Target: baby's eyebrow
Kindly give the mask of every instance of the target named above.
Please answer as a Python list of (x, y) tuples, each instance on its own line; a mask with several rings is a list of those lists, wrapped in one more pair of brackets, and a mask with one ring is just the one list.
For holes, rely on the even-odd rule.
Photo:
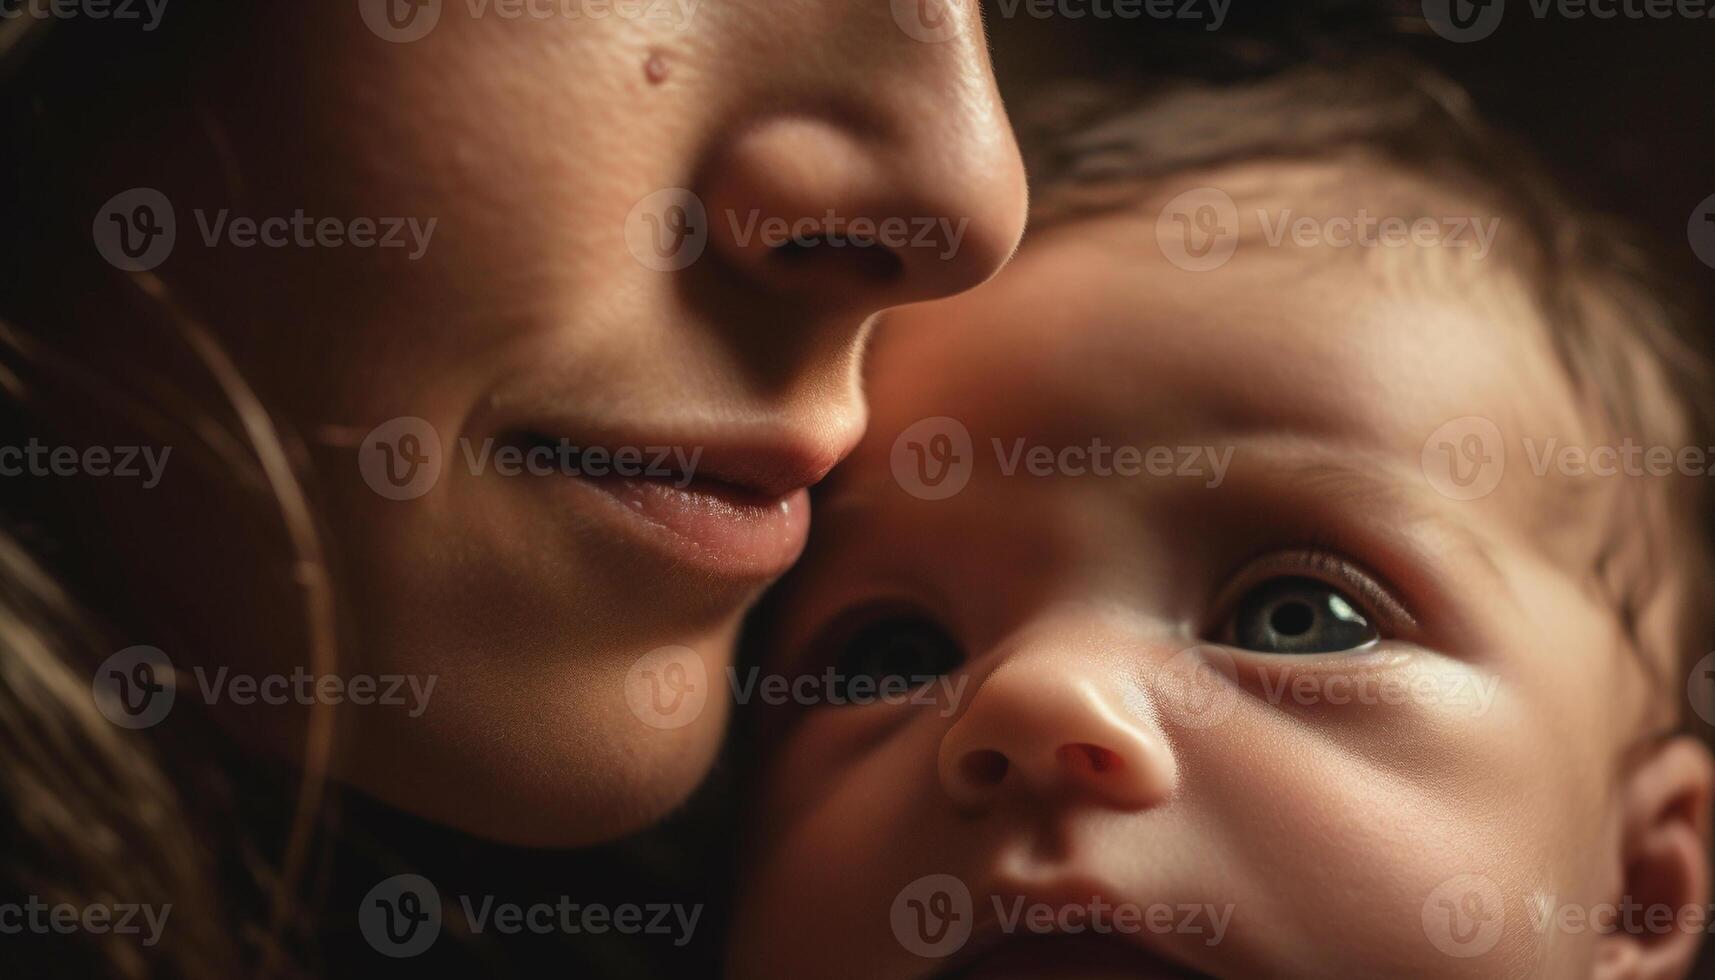
[(1275, 475), (1294, 481), (1304, 492), (1326, 496), (1336, 503), (1366, 511), (1388, 514), (1391, 520), (1412, 525), (1427, 526), (1444, 535), (1457, 551), (1482, 564), (1494, 580), (1505, 583), (1506, 578), (1488, 541), (1465, 522), (1452, 518), (1445, 508), (1425, 499), (1427, 487), (1420, 472), (1415, 480), (1400, 472), (1390, 459), (1365, 453), (1362, 464), (1338, 458), (1296, 460), (1285, 464)]

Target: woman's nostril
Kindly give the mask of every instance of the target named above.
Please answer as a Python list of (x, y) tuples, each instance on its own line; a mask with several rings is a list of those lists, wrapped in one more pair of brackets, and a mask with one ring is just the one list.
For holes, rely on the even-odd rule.
[(1117, 770), (1122, 767), (1122, 761), (1116, 753), (1103, 747), (1085, 743), (1063, 745), (1057, 752), (1063, 764), (1080, 771), (1096, 773), (1105, 773)]
[(873, 283), (891, 282), (904, 274), (904, 264), (899, 256), (873, 239), (828, 234), (809, 238), (798, 237), (781, 243), (770, 250), (769, 260), (784, 269), (796, 271), (805, 269), (816, 263), (843, 264), (854, 270), (860, 277)]
[(990, 787), (1000, 784), (1005, 778), (1009, 769), (1009, 763), (1005, 755), (997, 751), (984, 749), (966, 753), (961, 763), (962, 773), (973, 786)]

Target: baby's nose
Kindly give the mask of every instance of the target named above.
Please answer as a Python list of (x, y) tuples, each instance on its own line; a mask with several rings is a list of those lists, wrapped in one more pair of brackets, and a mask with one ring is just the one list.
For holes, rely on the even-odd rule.
[(980, 809), (1021, 794), (1053, 806), (1084, 801), (1123, 811), (1139, 811), (1166, 804), (1177, 790), (1178, 771), (1172, 748), (1155, 721), (1146, 691), (1108, 657), (1030, 650), (1012, 655), (981, 684), (965, 713), (943, 737), (938, 758), (939, 779), (944, 790), (957, 806)]

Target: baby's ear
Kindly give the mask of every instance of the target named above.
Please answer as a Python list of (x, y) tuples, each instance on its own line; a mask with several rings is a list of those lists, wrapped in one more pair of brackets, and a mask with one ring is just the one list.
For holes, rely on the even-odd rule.
[[(1706, 935), (1705, 914), (1687, 922), (1678, 921), (1683, 909), (1707, 910), (1710, 896), (1709, 845), (1712, 795), (1715, 791), (1715, 761), (1706, 745), (1691, 736), (1676, 736), (1654, 748), (1630, 774), (1621, 791), (1624, 824), (1622, 832), (1623, 891), (1615, 904), (1642, 910), (1620, 918), (1614, 931), (1599, 939), (1592, 980), (1681, 980), (1689, 975)], [(1662, 929), (1661, 912), (1650, 915), (1649, 910), (1659, 908), (1672, 910), (1673, 923)]]

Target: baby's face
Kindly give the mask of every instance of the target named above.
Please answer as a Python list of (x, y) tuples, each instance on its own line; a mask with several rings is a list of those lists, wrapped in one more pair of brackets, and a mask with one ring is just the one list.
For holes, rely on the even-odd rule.
[[(1644, 677), (1577, 559), (1596, 533), (1552, 505), (1567, 489), (1524, 463), (1521, 439), (1590, 446), (1593, 435), (1512, 280), (1469, 257), (1245, 245), (1220, 269), (1190, 273), (1168, 262), (1156, 241), (1155, 207), (1046, 231), (997, 280), (962, 298), (904, 310), (884, 326), (870, 372), (875, 417), (866, 441), (826, 487), (807, 558), (784, 588), (766, 640), (770, 673), (909, 680), (910, 696), (795, 705), (772, 741), (732, 957), (738, 977), (1407, 977), (1588, 976), (1601, 942), (1595, 930), (1540, 926), (1542, 916), (1619, 900), (1624, 884), (1614, 780), (1647, 699)], [(1483, 431), (1446, 423), (1474, 416), (1491, 419), (1512, 455), (1492, 493)], [(812, 703), (829, 689), (806, 680), (793, 698)]]

